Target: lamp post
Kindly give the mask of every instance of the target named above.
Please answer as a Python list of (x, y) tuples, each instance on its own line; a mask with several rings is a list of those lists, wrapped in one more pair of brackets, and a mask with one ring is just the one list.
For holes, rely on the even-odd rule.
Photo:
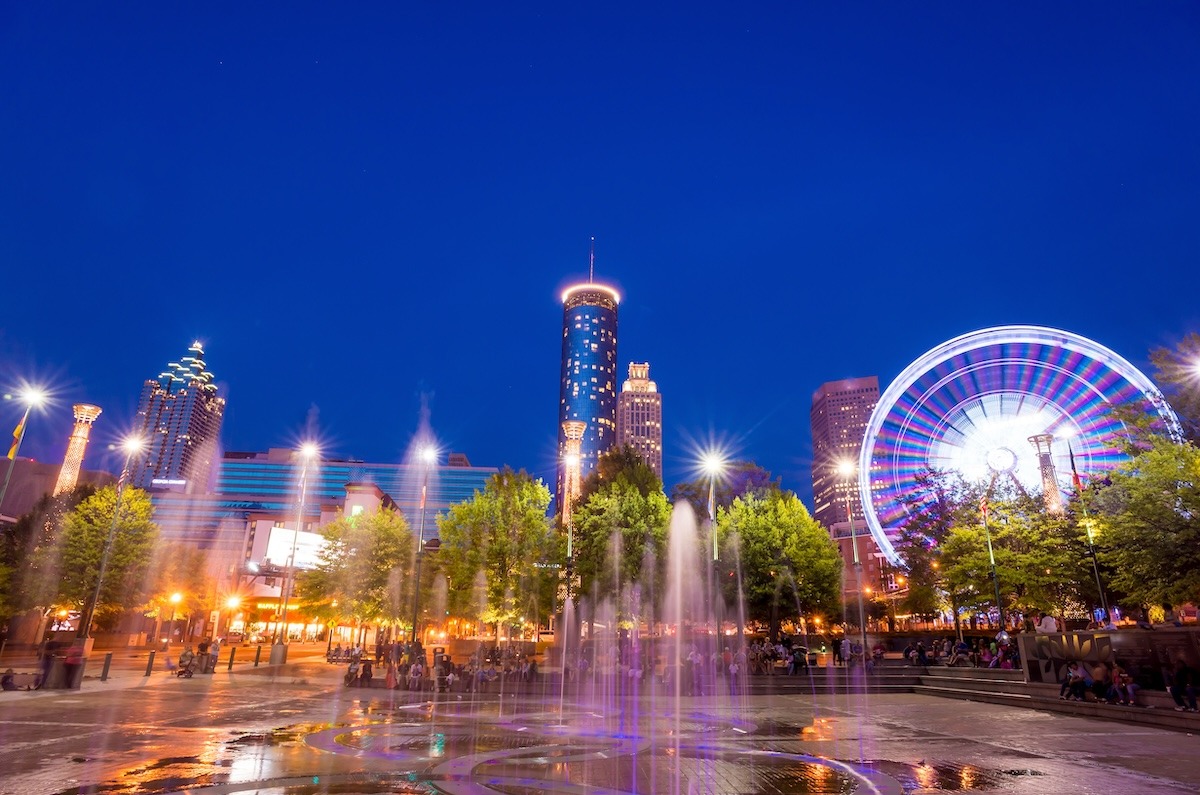
[(80, 623), (77, 638), (90, 639), (95, 610), (100, 598), (104, 579), (115, 538), (131, 463), (134, 456), (145, 448), (145, 440), (140, 437), (129, 437), (120, 445), (126, 454), (116, 493), (113, 515), (108, 534), (104, 545), (94, 591), (92, 598)]
[[(6, 472), (3, 484), (0, 488), (0, 509), (2, 509), (4, 499), (6, 495), (17, 455), (25, 434), (28, 419), (32, 409), (41, 407), (46, 401), (45, 393), (37, 388), (29, 387), (14, 397), (25, 404), (25, 410), (13, 434), (13, 441), (7, 455), (8, 461)], [(5, 395), (5, 399), (12, 399), (13, 396)]]
[(418, 532), (415, 565), (412, 618), (412, 632), (411, 643), (415, 645), (418, 635), (418, 616), (420, 579), (424, 542), (423, 534), (425, 518), (429, 471), (437, 462), (437, 449), (431, 446), (424, 446), (417, 453), (422, 466), (422, 483), (420, 497)]
[(178, 606), (182, 600), (183, 596), (180, 592), (173, 592), (169, 598), (172, 607), (171, 616), (168, 623), (167, 642), (168, 647), (173, 636), (173, 627)]
[(712, 539), (712, 569), (713, 575), (712, 596), (717, 635), (717, 651), (719, 652), (724, 640), (722, 636), (723, 626), (723, 599), (720, 594), (720, 578), (718, 570), (719, 552), (717, 529), (715, 518), (715, 483), (718, 477), (726, 471), (727, 464), (723, 456), (716, 451), (708, 451), (701, 456), (701, 464), (703, 471), (708, 475), (709, 481), (707, 508), (709, 529)]
[(862, 650), (865, 658), (867, 651), (867, 642), (863, 594), (865, 586), (863, 579), (863, 566), (858, 551), (856, 531), (853, 514), (853, 505), (851, 496), (853, 492), (853, 476), (855, 472), (855, 465), (848, 461), (842, 461), (838, 467), (838, 472), (847, 478), (846, 499), (847, 517), (852, 541), (853, 559), (853, 564), (856, 575), (856, 590)]
[(715, 483), (717, 478), (724, 473), (727, 467), (727, 463), (721, 455), (713, 450), (702, 455), (702, 466), (709, 479), (709, 486), (707, 508), (713, 545), (712, 550), (712, 559), (715, 563), (719, 560), (718, 543), (715, 520)]
[[(299, 453), (302, 463), (299, 487), (299, 497), (297, 508), (296, 526), (282, 588), (280, 617), (276, 625), (276, 638), (274, 646), (282, 646), (288, 644), (287, 619), (288, 604), (294, 579), (295, 563), (299, 535), (303, 527), (308, 471), (311, 461), (317, 457), (319, 450), (316, 444), (308, 442), (301, 445)], [(286, 661), (286, 650), (279, 654), (272, 648), (272, 663), (278, 655), (282, 658), (280, 662)]]

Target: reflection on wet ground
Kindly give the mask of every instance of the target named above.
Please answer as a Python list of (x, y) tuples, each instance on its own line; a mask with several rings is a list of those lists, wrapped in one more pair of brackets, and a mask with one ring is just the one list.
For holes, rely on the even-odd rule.
[(957, 702), (910, 696), (876, 697), (867, 712), (846, 699), (760, 698), (737, 705), (686, 704), (678, 712), (646, 700), (624, 711), (609, 705), (568, 705), (561, 712), (556, 700), (533, 697), (429, 702), (428, 695), (379, 692), (370, 698), (335, 687), (260, 678), (222, 688), (183, 681), (139, 691), (138, 698), (45, 699), (26, 710), (0, 712), (0, 792), (27, 795), (146, 795), (182, 791), (197, 795), (256, 793), (440, 793), (444, 795), (653, 795), (791, 795), (801, 793), (996, 793), (1195, 792), (1187, 768), (1146, 760), (1154, 748), (1169, 760), (1185, 737), (1145, 730), (1145, 737), (1132, 737), (1128, 728), (975, 704), (970, 715), (986, 712), (988, 731), (978, 730)]

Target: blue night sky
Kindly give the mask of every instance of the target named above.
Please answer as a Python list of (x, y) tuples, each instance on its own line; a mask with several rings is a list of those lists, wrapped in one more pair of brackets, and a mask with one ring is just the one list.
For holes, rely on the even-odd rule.
[[(1195, 286), (1200, 235), (1200, 6), (1189, 2), (950, 4), (678, 4), (674, 10), (615, 4), (527, 3), (337, 4), (5, 4), (0, 11), (0, 263), (5, 299), (0, 331), (0, 381), (9, 389), (22, 377), (51, 382), (59, 402), (31, 424), (23, 454), (54, 461), (65, 449), (73, 400), (102, 405), (94, 438), (109, 442), (130, 425), (141, 385), (198, 339), (230, 403), (222, 435), (227, 450), (294, 444), (312, 417), (329, 453), (385, 462), (404, 458), (427, 397), (434, 434), (479, 465), (513, 465), (553, 479), (561, 337), (560, 289), (587, 274), (589, 237), (596, 236), (596, 276), (622, 290), (618, 365), (647, 360), (664, 396), (667, 486), (688, 476), (696, 443), (716, 437), (809, 498), (811, 392), (825, 380), (876, 374), (884, 387), (912, 360), (949, 337), (996, 323), (1045, 323), (1089, 336), (1144, 367), (1148, 351), (1200, 327)], [(86, 466), (114, 467), (113, 455), (94, 442)], [(6, 434), (20, 409), (5, 401), (0, 413)]]

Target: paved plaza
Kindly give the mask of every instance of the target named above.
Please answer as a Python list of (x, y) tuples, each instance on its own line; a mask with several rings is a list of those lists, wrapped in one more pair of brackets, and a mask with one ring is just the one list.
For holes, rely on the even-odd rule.
[(244, 668), (182, 681), (159, 672), (148, 678), (129, 670), (106, 683), (87, 681), (81, 690), (0, 693), (0, 792), (36, 795), (59, 793), (267, 793), (375, 792), (532, 795), (539, 793), (702, 793), (741, 795), (756, 793), (1194, 793), (1200, 791), (1197, 738), (1189, 734), (994, 705), (908, 694), (776, 695), (676, 700), (657, 695), (620, 700), (599, 693), (560, 700), (550, 689), (521, 694), (428, 694), (343, 688), (340, 668), (313, 659), (275, 668)]

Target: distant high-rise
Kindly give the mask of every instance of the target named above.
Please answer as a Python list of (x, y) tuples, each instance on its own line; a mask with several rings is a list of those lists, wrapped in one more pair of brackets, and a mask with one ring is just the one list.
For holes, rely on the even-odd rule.
[(662, 396), (658, 391), (656, 383), (649, 378), (649, 363), (629, 363), (628, 378), (623, 384), (617, 403), (616, 434), (617, 444), (621, 446), (632, 446), (661, 479), (662, 475)]
[[(853, 595), (858, 587), (890, 588), (881, 569), (881, 556), (867, 527), (858, 490), (857, 465), (867, 426), (879, 396), (878, 379), (874, 376), (829, 382), (822, 385), (813, 394), (810, 421), (813, 446), (812, 480), (814, 497), (814, 517), (826, 527), (838, 545), (844, 562), (843, 579), (844, 593)], [(855, 546), (862, 565), (861, 584), (853, 565)], [(854, 467), (852, 472), (841, 472), (843, 462)]]
[(878, 379), (872, 376), (832, 381), (821, 385), (813, 394), (810, 418), (813, 449), (812, 479), (814, 500), (814, 517), (827, 528), (846, 521), (846, 496), (849, 489), (855, 522), (864, 520), (860, 499), (857, 495), (857, 479), (839, 473), (839, 464), (847, 461), (856, 467), (868, 422), (879, 397)]
[(226, 401), (218, 396), (212, 373), (207, 370), (202, 345), (195, 341), (189, 349), (189, 355), (177, 363), (170, 363), (167, 370), (144, 384), (137, 415), (139, 428), (147, 444), (145, 455), (131, 464), (132, 483), (140, 488), (163, 487), (195, 494), (207, 491), (217, 451), (217, 443)]
[(88, 404), (74, 404), (73, 409), (75, 423), (53, 493), (55, 496), (72, 491), (77, 485), (92, 425), (101, 413), (100, 407)]
[(579, 421), (587, 424), (579, 446), (579, 475), (584, 479), (595, 467), (598, 456), (611, 448), (616, 439), (616, 421), (617, 313), (619, 298), (617, 291), (605, 285), (589, 282), (569, 287), (562, 296), (564, 306), (558, 434), (557, 493), (560, 507), (565, 487), (567, 443), (565, 423)]

